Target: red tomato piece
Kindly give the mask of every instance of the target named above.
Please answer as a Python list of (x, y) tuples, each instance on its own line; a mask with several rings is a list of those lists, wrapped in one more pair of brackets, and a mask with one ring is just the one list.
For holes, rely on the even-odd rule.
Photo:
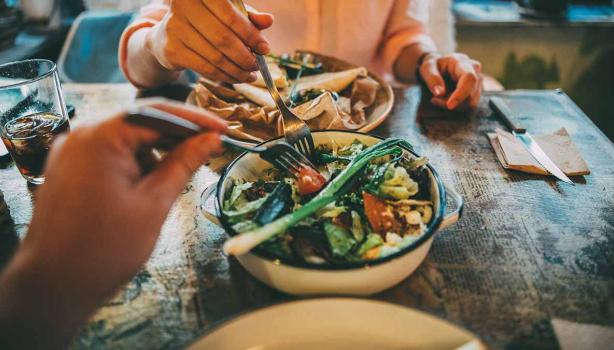
[(314, 193), (319, 191), (323, 188), (326, 183), (326, 179), (318, 172), (314, 169), (307, 166), (303, 166), (299, 171), (297, 175), (297, 184), (298, 190), (301, 195), (305, 195)]
[(363, 197), (365, 214), (369, 223), (373, 229), (373, 230), (382, 235), (391, 230), (395, 223), (394, 215), (392, 214), (390, 209), (386, 202), (366, 192), (363, 192)]

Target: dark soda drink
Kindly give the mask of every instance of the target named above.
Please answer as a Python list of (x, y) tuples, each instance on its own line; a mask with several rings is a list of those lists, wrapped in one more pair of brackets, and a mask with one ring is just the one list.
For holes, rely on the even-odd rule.
[(57, 135), (70, 130), (69, 124), (67, 118), (48, 112), (43, 112), (16, 118), (6, 123), (3, 127), (2, 140), (12, 157), (17, 167), (25, 178), (34, 183), (43, 183), (43, 171), (50, 146), (53, 140)]

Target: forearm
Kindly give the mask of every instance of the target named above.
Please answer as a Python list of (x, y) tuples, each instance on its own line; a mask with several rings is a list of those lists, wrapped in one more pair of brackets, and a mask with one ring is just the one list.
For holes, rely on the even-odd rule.
[(150, 88), (157, 87), (176, 80), (180, 76), (180, 71), (169, 70), (162, 66), (152, 54), (147, 45), (147, 36), (152, 29), (151, 27), (148, 28), (142, 28), (136, 31), (129, 37), (126, 49), (126, 61), (123, 68), (126, 74), (132, 82), (139, 87), (146, 88)]
[(422, 56), (427, 53), (433, 52), (433, 48), (429, 45), (425, 45), (420, 43), (414, 43), (402, 49), (393, 66), (393, 72), (396, 79), (401, 82), (408, 83), (416, 83), (416, 74), (419, 62)]
[(87, 292), (87, 286), (76, 286), (65, 280), (65, 276), (52, 267), (54, 264), (37, 258), (29, 252), (27, 247), (22, 246), (8, 265), (0, 275), (0, 349), (63, 349), (67, 347), (78, 329), (96, 307), (96, 296)]

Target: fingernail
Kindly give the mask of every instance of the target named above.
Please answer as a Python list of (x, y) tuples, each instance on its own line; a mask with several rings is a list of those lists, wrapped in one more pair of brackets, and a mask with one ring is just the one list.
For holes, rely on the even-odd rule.
[(267, 42), (263, 41), (257, 44), (257, 51), (261, 54), (268, 54), (270, 50), (270, 46)]
[(445, 90), (443, 86), (438, 85), (433, 88), (433, 92), (435, 96), (440, 96), (444, 94)]
[(458, 105), (458, 100), (453, 99), (448, 102), (448, 108), (451, 110), (455, 109)]
[(247, 79), (247, 82), (251, 83), (256, 81), (257, 80), (257, 76), (256, 73), (252, 72), (250, 72)]

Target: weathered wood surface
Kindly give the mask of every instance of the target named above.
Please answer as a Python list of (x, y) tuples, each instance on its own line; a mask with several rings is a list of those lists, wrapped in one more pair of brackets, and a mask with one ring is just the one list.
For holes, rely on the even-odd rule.
[[(415, 89), (396, 89), (397, 104), (391, 117), (374, 132), (379, 135), (403, 137), (412, 142), (420, 153), (428, 156), (445, 181), (463, 194), (467, 202), (464, 216), (459, 223), (438, 235), (426, 260), (414, 274), (399, 285), (374, 297), (426, 311), (463, 326), (476, 333), (494, 348), (547, 349), (559, 347), (549, 322), (552, 318), (614, 326), (614, 146), (564, 94), (554, 91), (519, 91), (501, 93), (511, 105), (526, 112), (526, 123), (533, 134), (552, 132), (564, 125), (592, 170), (592, 175), (574, 179), (578, 186), (570, 187), (547, 178), (502, 170), (485, 134), (501, 124), (484, 103), (476, 114), (471, 116), (454, 115), (419, 106), (420, 90)], [(215, 181), (216, 174), (203, 167), (173, 208), (153, 255), (145, 267), (116, 297), (105, 303), (79, 335), (74, 344), (75, 349), (158, 349), (181, 348), (220, 322), (247, 310), (292, 299), (259, 283), (232, 260), (220, 253), (225, 233), (203, 219), (198, 210), (199, 196), (205, 186)], [(78, 115), (73, 125), (99, 119), (133, 98), (135, 92), (128, 86), (97, 86), (65, 85), (66, 100), (76, 105)], [(18, 235), (23, 235), (31, 214), (31, 200), (25, 184), (14, 167), (0, 171), (0, 186), (10, 207)]]

